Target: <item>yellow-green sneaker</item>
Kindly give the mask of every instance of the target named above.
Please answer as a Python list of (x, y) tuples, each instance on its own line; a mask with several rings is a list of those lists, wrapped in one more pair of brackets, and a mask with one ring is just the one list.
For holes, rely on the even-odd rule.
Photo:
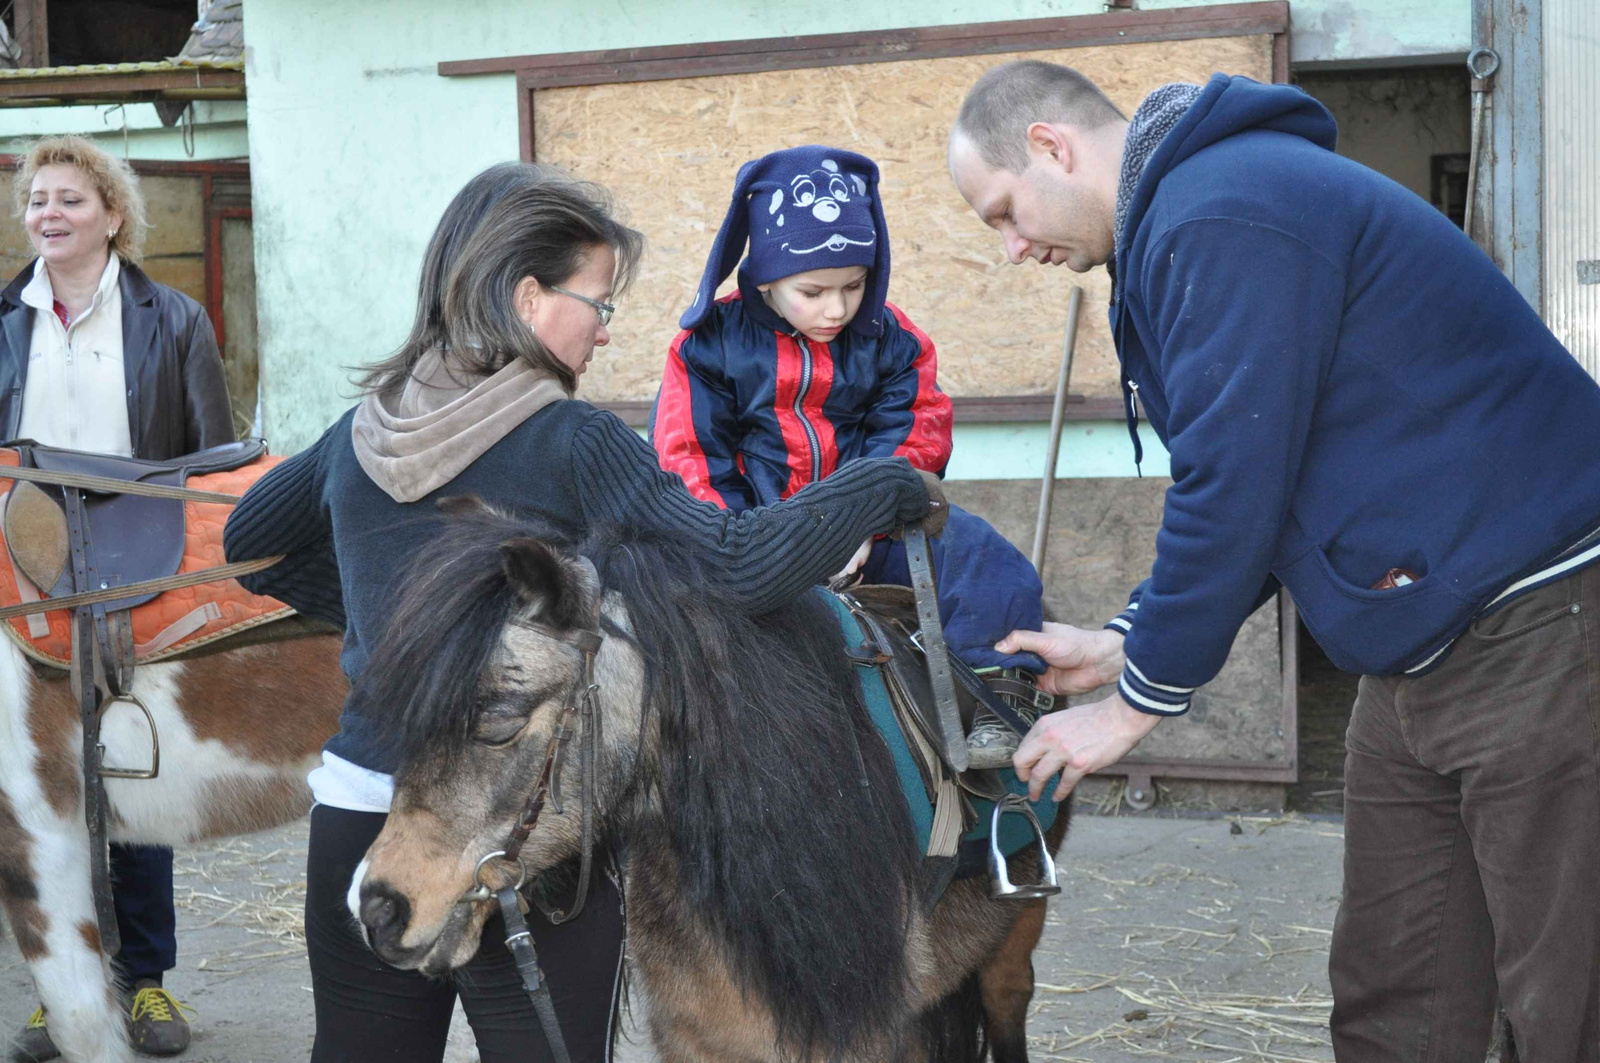
[(147, 979), (136, 982), (130, 1009), (129, 1035), (132, 1046), (139, 1054), (149, 1056), (174, 1056), (188, 1049), (191, 1037), (190, 1026), (183, 1012), (194, 1010), (182, 1004), (170, 993), (154, 980)]
[(49, 1035), (44, 1009), (40, 1006), (36, 1008), (13, 1042), (9, 1058), (17, 1063), (41, 1063), (58, 1058), (60, 1054)]

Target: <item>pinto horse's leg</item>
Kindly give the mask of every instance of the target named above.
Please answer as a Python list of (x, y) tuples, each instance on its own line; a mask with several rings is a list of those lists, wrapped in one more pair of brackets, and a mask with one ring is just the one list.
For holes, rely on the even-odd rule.
[[(0, 645), (0, 899), (46, 1011), (51, 1038), (70, 1063), (120, 1063), (130, 1058), (121, 1009), (111, 989), (90, 888), (89, 849), (75, 749), (81, 733), (70, 693), (34, 681), (19, 653), (8, 645)], [(23, 1014), (0, 1016), (0, 1023), (21, 1022)]]
[[(30, 971), (47, 1016), (50, 1038), (70, 1063), (121, 1063), (131, 1058), (122, 1008), (111, 982), (108, 962), (102, 951), (90, 885), (87, 831), (80, 820), (60, 821), (58, 831), (34, 832), (30, 860), (41, 897), (40, 908), (44, 920), (41, 949), (29, 960)], [(8, 904), (8, 913), (15, 923), (14, 908)]]

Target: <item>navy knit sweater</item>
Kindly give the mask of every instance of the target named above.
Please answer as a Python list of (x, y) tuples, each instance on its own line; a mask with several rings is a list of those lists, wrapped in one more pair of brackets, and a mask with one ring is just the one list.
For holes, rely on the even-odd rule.
[[(361, 673), (399, 591), (408, 561), (438, 526), (437, 498), (473, 494), (502, 509), (546, 523), (577, 540), (590, 528), (611, 525), (659, 528), (691, 535), (722, 557), (721, 577), (756, 609), (777, 606), (841, 568), (864, 539), (925, 515), (929, 496), (919, 476), (902, 457), (857, 461), (779, 505), (734, 514), (691, 498), (678, 478), (659, 470), (653, 450), (613, 415), (577, 400), (558, 402), (530, 417), (443, 488), (413, 503), (396, 503), (364, 473), (353, 450), (350, 410), (313, 445), (272, 470), (251, 489), (227, 522), (224, 547), (230, 561), (287, 554), (279, 565), (241, 581), (253, 592), (277, 597), (301, 612), (345, 627), (342, 668), (353, 682)], [(370, 770), (392, 773), (396, 766), (372, 736), (367, 707), (347, 702), (338, 733), (324, 749)]]

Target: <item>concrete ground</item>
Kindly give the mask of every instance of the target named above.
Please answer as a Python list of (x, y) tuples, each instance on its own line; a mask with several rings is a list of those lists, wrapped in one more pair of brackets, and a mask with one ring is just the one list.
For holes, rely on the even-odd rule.
[[(1034, 1061), (1113, 1061), (1159, 1059), (1285, 1063), (1332, 1060), (1326, 1029), (1330, 1001), (1325, 962), (1340, 887), (1341, 825), (1334, 819), (1299, 817), (1158, 818), (1079, 815), (1062, 851), (1063, 894), (1054, 901), (1036, 960), (1038, 986), (1030, 1029)], [(308, 1057), (313, 1028), (309, 979), (299, 936), (305, 836), (304, 822), (279, 831), (179, 852), (177, 890), (180, 917), (180, 961), (167, 986), (197, 1011), (188, 1063), (298, 1063)], [(19, 1026), (36, 1003), (26, 971), (8, 935), (0, 948), (0, 1023)], [(470, 1034), (458, 1020), (448, 1063), (474, 1061)], [(619, 1054), (624, 1063), (644, 1063), (654, 1057), (640, 1036)]]

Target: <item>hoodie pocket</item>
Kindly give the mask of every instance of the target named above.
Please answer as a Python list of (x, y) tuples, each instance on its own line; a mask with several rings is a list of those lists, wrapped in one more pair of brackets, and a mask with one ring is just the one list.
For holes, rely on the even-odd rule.
[(1352, 673), (1383, 675), (1399, 673), (1423, 659), (1470, 617), (1470, 605), (1451, 591), (1434, 571), (1426, 571), (1405, 587), (1377, 590), (1355, 584), (1338, 573), (1322, 549), (1316, 546), (1279, 574), (1283, 583), (1289, 588), (1310, 631), (1337, 667)]

